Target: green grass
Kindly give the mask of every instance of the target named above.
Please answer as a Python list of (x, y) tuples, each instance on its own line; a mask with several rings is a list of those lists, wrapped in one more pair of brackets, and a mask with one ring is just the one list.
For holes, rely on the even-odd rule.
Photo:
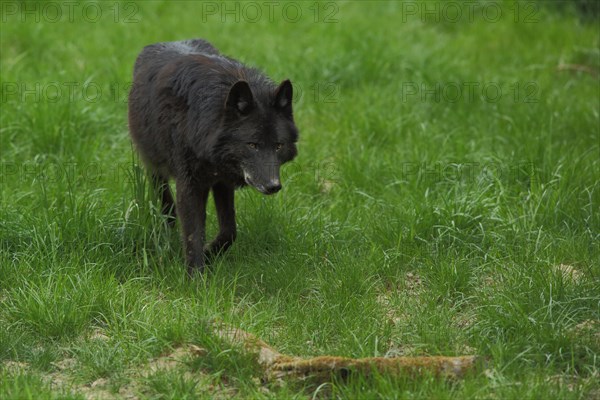
[[(600, 397), (600, 86), (600, 37), (596, 18), (580, 18), (573, 8), (501, 1), (502, 17), (483, 18), (483, 3), (449, 22), (444, 3), (386, 2), (294, 3), (276, 6), (270, 19), (266, 6), (255, 23), (253, 9), (223, 16), (209, 12), (216, 2), (150, 2), (99, 5), (103, 15), (96, 17), (89, 3), (77, 3), (69, 22), (68, 6), (56, 1), (64, 14), (59, 22), (48, 3), (3, 3), (0, 41), (2, 97), (0, 116), (0, 399), (85, 398), (103, 396), (163, 399), (202, 398), (539, 398), (590, 399)], [(283, 169), (283, 192), (267, 198), (248, 188), (237, 193), (238, 240), (228, 253), (215, 261), (211, 273), (191, 281), (186, 278), (177, 231), (166, 228), (127, 135), (126, 96), (135, 57), (146, 43), (204, 37), (225, 53), (260, 68), (276, 80), (290, 78), (296, 87), (295, 117), (301, 132), (298, 158)], [(251, 359), (243, 351), (218, 339), (207, 326), (216, 318), (258, 335), (282, 352), (301, 356), (482, 355), (490, 360), (485, 371), (460, 381), (379, 377), (315, 387), (290, 384), (264, 384)], [(154, 371), (149, 366), (189, 342), (206, 349), (206, 353)], [(216, 215), (210, 206), (208, 238), (217, 233)], [(437, 4), (438, 11), (428, 17), (421, 13)]]

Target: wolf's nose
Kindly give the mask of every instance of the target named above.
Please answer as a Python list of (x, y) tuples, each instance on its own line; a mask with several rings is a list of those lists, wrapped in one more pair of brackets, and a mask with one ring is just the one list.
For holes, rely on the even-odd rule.
[(282, 186), (279, 180), (275, 180), (277, 181), (270, 181), (265, 187), (265, 191), (269, 194), (273, 194), (281, 190)]

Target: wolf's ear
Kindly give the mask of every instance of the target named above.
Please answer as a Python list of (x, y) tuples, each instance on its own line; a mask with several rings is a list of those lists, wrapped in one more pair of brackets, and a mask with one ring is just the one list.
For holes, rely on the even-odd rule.
[(275, 107), (282, 110), (291, 111), (293, 92), (293, 88), (290, 80), (284, 80), (279, 86), (276, 90), (275, 95)]
[(247, 81), (240, 80), (235, 83), (230, 89), (226, 102), (226, 108), (230, 109), (235, 110), (241, 114), (248, 114), (253, 108), (254, 104), (253, 95), (249, 85)]

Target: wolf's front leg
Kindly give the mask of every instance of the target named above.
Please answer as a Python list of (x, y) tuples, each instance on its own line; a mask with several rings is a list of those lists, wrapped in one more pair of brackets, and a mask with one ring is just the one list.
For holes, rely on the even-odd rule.
[(234, 201), (234, 187), (223, 183), (218, 183), (212, 187), (219, 224), (219, 232), (217, 236), (208, 247), (205, 252), (208, 258), (212, 257), (227, 250), (235, 240), (236, 236), (236, 227)]
[(188, 272), (191, 276), (195, 272), (202, 272), (204, 268), (204, 257), (203, 248), (205, 239), (206, 206), (209, 190), (210, 189), (197, 186), (184, 179), (178, 179), (176, 182), (176, 188), (177, 208), (182, 230), (182, 240)]

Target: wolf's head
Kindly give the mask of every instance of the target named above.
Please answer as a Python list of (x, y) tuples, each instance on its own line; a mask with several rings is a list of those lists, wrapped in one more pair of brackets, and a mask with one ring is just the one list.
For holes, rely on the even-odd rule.
[(273, 90), (271, 86), (258, 85), (254, 93), (247, 81), (239, 80), (230, 89), (224, 107), (221, 138), (219, 146), (225, 162), (235, 165), (235, 169), (242, 174), (245, 182), (264, 194), (272, 194), (278, 192), (282, 187), (280, 179), (280, 166), (294, 158), (297, 153), (296, 144), (298, 137), (298, 131), (293, 120), (292, 107), (292, 99), (293, 91), (291, 82), (286, 80)]

